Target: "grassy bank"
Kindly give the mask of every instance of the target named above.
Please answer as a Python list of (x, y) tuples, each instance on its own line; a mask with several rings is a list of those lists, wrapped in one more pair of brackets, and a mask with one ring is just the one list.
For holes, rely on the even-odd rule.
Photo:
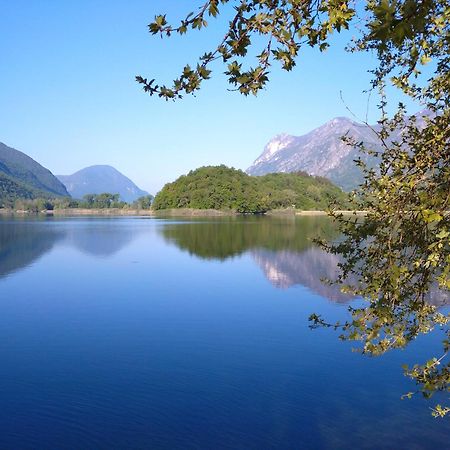
[(100, 216), (153, 216), (155, 212), (151, 210), (135, 209), (109, 208), (94, 209), (72, 208), (67, 209), (57, 209), (50, 211), (45, 212), (47, 215), (60, 216), (87, 216), (91, 215)]
[(45, 210), (39, 212), (22, 210), (17, 210), (2, 208), (0, 210), (0, 214), (6, 216), (10, 215), (12, 216), (16, 215), (20, 216), (33, 215), (62, 216), (151, 216), (155, 215), (153, 210), (132, 209), (110, 208), (94, 209), (72, 208), (63, 209)]

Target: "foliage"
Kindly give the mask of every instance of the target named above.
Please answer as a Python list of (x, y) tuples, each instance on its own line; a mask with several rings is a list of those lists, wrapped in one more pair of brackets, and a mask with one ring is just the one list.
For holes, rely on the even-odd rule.
[[(234, 13), (224, 37), (212, 50), (201, 56), (195, 67), (186, 65), (178, 78), (169, 86), (156, 84), (154, 79), (150, 80), (141, 76), (135, 77), (147, 93), (167, 99), (181, 98), (185, 94), (192, 94), (200, 89), (203, 81), (209, 79), (212, 71), (210, 67), (215, 60), (222, 60), (230, 84), (243, 95), (254, 94), (265, 87), (272, 64), (275, 60), (284, 70), (291, 71), (296, 64), (296, 58), (304, 46), (316, 47), (322, 52), (329, 47), (329, 38), (335, 32), (354, 26), (361, 30), (362, 36), (352, 50), (375, 50), (380, 58), (380, 65), (376, 75), (384, 76), (394, 69), (401, 68), (394, 81), (397, 85), (409, 91), (408, 77), (419, 72), (418, 65), (424, 65), (433, 58), (445, 55), (445, 42), (449, 16), (447, 0), (426, 0), (419, 2), (412, 0), (366, 0), (362, 14), (357, 15), (357, 2), (349, 0), (283, 0), (275, 2), (268, 0), (206, 0), (197, 13), (191, 12), (177, 25), (168, 24), (166, 14), (158, 15), (148, 27), (151, 34), (169, 37), (173, 34), (183, 35), (189, 30), (201, 29), (208, 25), (207, 17), (217, 18), (221, 11), (233, 8)], [(255, 67), (242, 67), (251, 47), (263, 41), (257, 54)]]
[(154, 196), (150, 194), (138, 198), (138, 199), (133, 202), (131, 206), (136, 209), (150, 209), (154, 200)]
[(34, 191), (22, 183), (18, 182), (10, 177), (0, 173), (0, 207), (6, 208), (11, 207), (16, 199), (20, 198), (29, 199), (34, 197)]
[[(364, 201), (368, 211), (363, 221), (351, 220), (335, 213), (334, 217), (338, 220), (345, 239), (334, 245), (322, 243), (326, 250), (344, 256), (339, 281), (345, 289), (365, 298), (369, 304), (357, 309), (350, 308), (351, 320), (342, 325), (335, 326), (343, 331), (341, 338), (362, 342), (361, 352), (372, 355), (379, 355), (391, 349), (404, 347), (420, 334), (439, 328), (444, 332), (442, 355), (424, 364), (405, 369), (405, 374), (415, 380), (424, 396), (429, 397), (436, 391), (449, 391), (450, 366), (443, 364), (449, 349), (450, 332), (448, 328), (449, 316), (442, 313), (429, 302), (430, 295), (447, 296), (450, 285), (450, 213), (450, 201), (448, 133), (449, 116), (445, 113), (431, 117), (405, 119), (404, 111), (400, 110), (393, 120), (384, 119), (380, 139), (387, 141), (390, 131), (400, 128), (404, 130), (399, 140), (384, 144), (386, 149), (380, 154), (381, 160), (379, 172), (366, 170), (366, 183), (358, 193), (358, 202)], [(314, 314), (311, 318), (314, 325), (330, 325)], [(439, 405), (432, 410), (435, 415), (445, 414), (448, 410)], [(349, 283), (350, 279), (359, 281)]]
[(81, 201), (78, 202), (78, 207), (82, 208), (93, 209), (122, 208), (127, 205), (125, 202), (119, 200), (119, 194), (104, 193), (100, 194), (86, 194)]
[(154, 209), (183, 208), (210, 209), (227, 209), (242, 212), (261, 212), (267, 210), (256, 190), (256, 182), (242, 171), (228, 168), (224, 166), (214, 167), (203, 167), (190, 172), (186, 175), (179, 178), (174, 182), (166, 184), (162, 190), (157, 194), (153, 205)]
[(303, 173), (285, 174), (270, 174), (260, 177), (249, 176), (242, 171), (221, 165), (204, 167), (195, 170), (171, 183), (165, 185), (163, 189), (156, 195), (153, 205), (154, 209), (184, 208), (230, 210), (242, 213), (262, 213), (272, 209), (294, 207), (299, 209), (314, 210), (325, 209), (331, 201), (337, 201), (342, 205), (346, 205), (346, 196), (340, 189), (327, 180), (321, 177), (313, 177)]
[(31, 213), (38, 213), (49, 210), (53, 210), (53, 203), (51, 200), (43, 198), (38, 198), (36, 199), (19, 199), (14, 202), (14, 210), (19, 211), (25, 211)]
[[(442, 355), (424, 364), (405, 369), (405, 373), (416, 381), (419, 389), (426, 397), (437, 391), (450, 391), (450, 366), (443, 363), (449, 348), (449, 318), (427, 303), (427, 295), (437, 287), (447, 292), (450, 287), (450, 229), (449, 225), (450, 173), (450, 6), (447, 0), (366, 0), (362, 14), (357, 14), (356, 1), (334, 0), (207, 0), (196, 14), (191, 13), (177, 26), (169, 25), (165, 15), (157, 16), (149, 26), (150, 33), (169, 36), (173, 33), (183, 34), (189, 29), (199, 29), (207, 25), (207, 16), (216, 17), (227, 5), (235, 8), (227, 33), (214, 49), (202, 56), (194, 69), (187, 65), (172, 86), (159, 85), (142, 77), (136, 77), (147, 93), (167, 99), (181, 98), (185, 94), (195, 93), (211, 74), (211, 62), (221, 60), (225, 65), (229, 83), (244, 95), (255, 94), (266, 85), (272, 61), (278, 61), (284, 70), (291, 70), (302, 46), (309, 45), (324, 50), (332, 33), (351, 26), (360, 34), (349, 46), (349, 51), (373, 51), (378, 57), (378, 65), (373, 71), (372, 86), (382, 93), (380, 129), (374, 131), (382, 142), (383, 152), (365, 147), (362, 143), (354, 142), (364, 153), (376, 152), (381, 158), (380, 171), (370, 170), (359, 161), (365, 172), (365, 181), (354, 198), (355, 205), (366, 204), (367, 214), (363, 219), (347, 219), (335, 213), (345, 238), (334, 245), (323, 244), (330, 251), (343, 256), (341, 283), (367, 301), (365, 307), (350, 310), (352, 317), (348, 323), (334, 326), (343, 330), (342, 338), (361, 341), (363, 353), (375, 355), (406, 345), (419, 334), (440, 327), (445, 334)], [(414, 100), (426, 107), (432, 113), (420, 120), (407, 120), (401, 104), (397, 116), (389, 120), (384, 113), (385, 101), (383, 92), (386, 82), (391, 82)], [(243, 68), (244, 60), (253, 44), (264, 41), (257, 57), (255, 68)], [(434, 416), (442, 416), (449, 412), (449, 408), (438, 405), (433, 410)], [(312, 315), (313, 325), (329, 325), (322, 318)], [(426, 79), (421, 75), (422, 66), (431, 63)], [(395, 130), (401, 130), (399, 139), (390, 137)]]
[[(22, 195), (17, 198), (13, 198), (4, 206), (15, 211), (24, 211), (32, 213), (38, 213), (49, 210), (78, 208), (91, 209), (125, 208), (131, 206), (124, 202), (119, 200), (119, 194), (102, 193), (104, 194), (86, 194), (82, 200), (78, 200), (68, 197), (38, 197), (36, 198)], [(3, 185), (0, 182), (0, 187)], [(144, 202), (149, 200), (143, 200)]]
[(0, 172), (0, 208), (13, 208), (15, 204), (18, 200), (28, 200), (29, 202), (40, 198), (48, 200), (50, 199), (54, 199), (58, 196), (47, 191), (37, 189), (17, 179)]
[[(338, 0), (284, 0), (276, 2), (267, 0), (207, 0), (197, 13), (190, 13), (177, 25), (170, 25), (167, 21), (166, 15), (158, 15), (149, 26), (150, 33), (165, 36), (170, 36), (175, 33), (182, 35), (189, 30), (200, 29), (208, 25), (207, 17), (217, 17), (219, 13), (227, 4), (234, 8), (234, 14), (230, 22), (228, 31), (215, 48), (201, 56), (195, 67), (186, 64), (181, 74), (170, 87), (156, 84), (154, 79), (149, 81), (141, 76), (136, 77), (147, 93), (167, 99), (181, 98), (185, 94), (191, 94), (200, 89), (202, 82), (210, 78), (211, 72), (210, 65), (217, 60), (221, 60), (226, 67), (225, 72), (232, 87), (245, 95), (255, 94), (266, 85), (271, 64), (275, 60), (286, 70), (291, 70), (295, 65), (295, 59), (303, 45), (318, 46), (321, 52), (328, 47), (328, 38), (331, 33), (348, 27), (349, 23), (355, 15), (355, 11), (350, 5), (354, 2)], [(264, 41), (258, 53), (255, 67), (243, 68), (242, 60), (247, 54), (253, 42), (259, 36), (264, 36)]]
[[(364, 308), (351, 311), (352, 319), (343, 326), (345, 338), (362, 341), (362, 351), (369, 354), (379, 354), (391, 349), (405, 346), (419, 334), (438, 328), (444, 333), (442, 354), (425, 363), (404, 368), (405, 374), (415, 380), (421, 393), (427, 398), (439, 391), (450, 392), (450, 364), (444, 360), (449, 351), (449, 317), (427, 302), (433, 291), (439, 290), (444, 297), (450, 288), (450, 104), (449, 100), (450, 86), (449, 66), (450, 62), (450, 9), (448, 2), (438, 1), (410, 2), (383, 2), (378, 4), (367, 32), (356, 45), (360, 49), (373, 49), (377, 51), (380, 63), (375, 71), (373, 85), (383, 91), (387, 76), (407, 94), (427, 107), (427, 114), (408, 119), (402, 104), (393, 119), (388, 119), (384, 112), (385, 100), (382, 96), (379, 138), (383, 145), (379, 172), (369, 170), (360, 162), (365, 170), (366, 180), (359, 193), (359, 198), (368, 206), (368, 213), (363, 222), (345, 220), (337, 216), (346, 239), (327, 249), (345, 257), (340, 280), (344, 285), (351, 275), (360, 282), (346, 287), (367, 299), (368, 305)], [(419, 66), (428, 63), (432, 57), (435, 62), (434, 72), (425, 84), (418, 83)], [(444, 416), (450, 409), (437, 405), (433, 410), (433, 416)], [(373, 151), (355, 142), (365, 153)]]

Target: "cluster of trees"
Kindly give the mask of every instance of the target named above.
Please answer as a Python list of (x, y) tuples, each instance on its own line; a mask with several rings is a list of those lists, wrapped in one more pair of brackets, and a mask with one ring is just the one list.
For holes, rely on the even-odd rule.
[(135, 200), (130, 206), (134, 209), (140, 209), (147, 210), (151, 208), (154, 200), (154, 196), (150, 194), (147, 195), (143, 196), (142, 196)]
[(26, 211), (32, 213), (37, 213), (48, 210), (80, 208), (85, 209), (102, 209), (117, 208), (124, 209), (128, 208), (135, 209), (150, 209), (153, 201), (153, 195), (147, 195), (139, 198), (130, 204), (120, 200), (119, 194), (101, 193), (103, 194), (87, 194), (81, 200), (73, 199), (69, 197), (46, 198), (42, 197), (32, 199), (28, 198), (19, 198), (5, 203), (5, 207), (19, 211)]
[(5, 174), (0, 172), (0, 207), (5, 208), (13, 208), (16, 202), (22, 200), (30, 200), (37, 198), (44, 198), (48, 196), (48, 192), (34, 188)]
[(249, 176), (245, 172), (221, 165), (202, 167), (190, 172), (186, 175), (179, 178), (174, 182), (166, 184), (162, 190), (156, 195), (153, 205), (154, 209), (186, 208), (205, 209), (230, 210), (242, 213), (261, 213), (272, 209), (292, 207), (305, 210), (325, 210), (331, 202), (336, 202), (342, 207), (346, 206), (346, 195), (340, 189), (325, 178), (309, 176), (305, 173), (283, 173), (269, 174), (261, 177)]
[(78, 208), (97, 209), (120, 208), (127, 206), (127, 202), (120, 201), (120, 197), (119, 194), (101, 193), (103, 194), (88, 194), (84, 195), (82, 199), (78, 201), (72, 199), (72, 201)]
[(8, 204), (8, 209), (13, 209), (16, 211), (25, 211), (31, 213), (37, 213), (48, 210), (53, 210), (55, 205), (56, 199), (50, 199), (42, 198), (32, 199), (21, 198), (16, 200), (9, 205)]

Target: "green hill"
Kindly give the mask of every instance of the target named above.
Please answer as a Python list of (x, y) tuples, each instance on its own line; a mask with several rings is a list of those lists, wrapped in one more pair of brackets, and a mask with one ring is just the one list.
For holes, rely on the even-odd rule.
[(178, 178), (175, 182), (166, 184), (156, 196), (152, 207), (158, 210), (176, 208), (231, 210), (243, 213), (259, 213), (274, 209), (292, 207), (304, 210), (322, 210), (327, 208), (331, 201), (335, 201), (342, 207), (346, 207), (346, 194), (340, 189), (325, 178), (309, 176), (305, 173), (276, 173), (263, 176), (251, 176), (242, 171), (221, 165), (202, 167)]
[(69, 195), (63, 184), (47, 169), (42, 166), (24, 153), (0, 143), (0, 206), (6, 206), (18, 199), (50, 198)]

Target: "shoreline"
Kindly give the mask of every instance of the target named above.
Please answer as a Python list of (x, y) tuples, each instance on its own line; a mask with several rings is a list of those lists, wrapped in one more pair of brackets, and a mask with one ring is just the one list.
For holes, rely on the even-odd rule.
[[(196, 209), (185, 208), (161, 210), (125, 209), (116, 208), (104, 209), (86, 209), (78, 208), (49, 210), (39, 212), (25, 211), (0, 208), (0, 215), (7, 216), (33, 216), (37, 215), (70, 217), (71, 216), (103, 216), (116, 217), (131, 216), (154, 217), (214, 217), (223, 216), (221, 217), (260, 215), (267, 216), (328, 216), (328, 212), (321, 210), (303, 210), (285, 209), (273, 210), (262, 213), (240, 213), (230, 210)], [(365, 215), (367, 211), (337, 210), (336, 213), (347, 215)]]
[(44, 213), (49, 216), (115, 216), (119, 217), (122, 216), (154, 216), (154, 210), (128, 209), (113, 208), (103, 209), (94, 209), (72, 208), (62, 209), (49, 210)]
[(82, 209), (78, 208), (68, 209), (64, 209), (46, 210), (38, 212), (20, 210), (16, 210), (0, 208), (0, 215), (7, 216), (84, 216), (153, 216), (155, 211), (149, 210), (139, 210), (133, 209), (125, 210), (117, 208), (105, 209)]

